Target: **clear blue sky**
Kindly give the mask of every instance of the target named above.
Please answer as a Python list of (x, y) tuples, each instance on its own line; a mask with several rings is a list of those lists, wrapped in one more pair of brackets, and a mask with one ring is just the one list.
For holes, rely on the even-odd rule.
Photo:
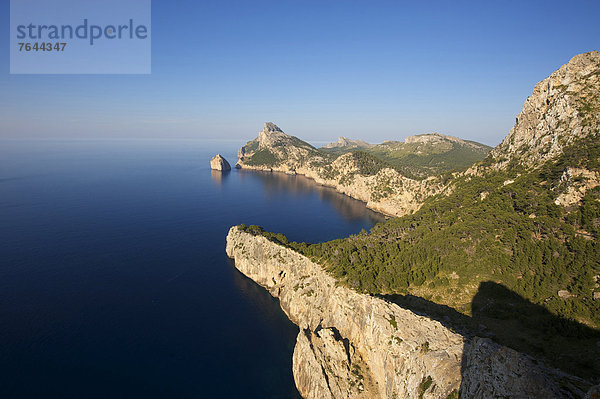
[(414, 2), (392, 1), (306, 1), (152, 0), (152, 74), (147, 76), (105, 75), (9, 75), (9, 2), (4, 0), (0, 6), (2, 30), (6, 37), (0, 43), (2, 70), (0, 77), (0, 137), (79, 137), (84, 138), (147, 137), (252, 139), (266, 120), (275, 122), (287, 132), (311, 141), (330, 141), (341, 135), (377, 142), (435, 131), (495, 145), (506, 135), (533, 86), (576, 54), (600, 48), (600, 1), (590, 1)]

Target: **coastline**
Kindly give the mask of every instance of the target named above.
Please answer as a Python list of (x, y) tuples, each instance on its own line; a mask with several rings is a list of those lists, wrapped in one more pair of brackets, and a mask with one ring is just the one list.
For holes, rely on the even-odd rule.
[(290, 176), (299, 176), (308, 179), (312, 184), (330, 189), (334, 191), (338, 194), (343, 195), (348, 198), (358, 201), (368, 209), (382, 216), (387, 220), (388, 220), (397, 216), (380, 209), (369, 207), (368, 202), (363, 199), (354, 197), (342, 191), (338, 190), (336, 186), (330, 183), (324, 182), (326, 181), (320, 182), (312, 176), (296, 172), (290, 171), (268, 169), (264, 168), (249, 166), (245, 166), (243, 167), (236, 167), (237, 170), (242, 172), (272, 174), (276, 174)]
[[(249, 165), (237, 161), (235, 168), (241, 170), (257, 171), (267, 173), (282, 173), (288, 175), (299, 175), (307, 178), (319, 185), (331, 188), (337, 192), (364, 203), (367, 208), (382, 215), (388, 219), (402, 216), (413, 213), (421, 207), (424, 200), (430, 196), (437, 194), (445, 190), (448, 186), (436, 182), (438, 178), (432, 177), (419, 181), (403, 176), (393, 169), (386, 168), (380, 171), (376, 175), (368, 176), (357, 175), (353, 176), (353, 182), (349, 185), (344, 185), (333, 179), (326, 179), (319, 175), (319, 171), (309, 167), (301, 167), (294, 169), (282, 167), (265, 167)], [(373, 192), (373, 187), (378, 187), (382, 181), (394, 188), (403, 190), (382, 197), (375, 201), (372, 200)], [(333, 163), (339, 161), (341, 157)]]
[[(584, 397), (586, 389), (572, 388), (582, 386), (582, 380), (545, 366), (529, 356), (484, 338), (461, 335), (432, 318), (419, 314), (383, 299), (359, 293), (339, 284), (322, 267), (299, 253), (270, 241), (266, 237), (252, 235), (235, 226), (228, 231), (226, 251), (238, 270), (263, 287), (273, 296), (279, 299), (282, 310), (300, 329), (293, 355), (293, 372), (297, 388), (304, 398), (437, 398), (441, 399), (462, 397), (476, 398), (499, 397), (558, 398)], [(571, 387), (569, 392), (564, 389), (565, 385)]]

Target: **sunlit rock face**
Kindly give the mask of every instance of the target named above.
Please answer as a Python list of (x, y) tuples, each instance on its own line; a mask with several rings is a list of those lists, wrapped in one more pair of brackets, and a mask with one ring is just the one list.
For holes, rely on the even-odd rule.
[[(320, 184), (332, 187), (339, 192), (366, 203), (368, 208), (393, 216), (402, 216), (418, 210), (425, 199), (442, 191), (446, 186), (439, 177), (432, 177), (421, 180), (416, 180), (403, 175), (393, 168), (384, 168), (373, 174), (366, 175), (361, 173), (357, 161), (350, 152), (334, 159), (319, 151), (311, 145), (295, 137), (285, 133), (273, 123), (267, 121), (256, 139), (250, 141), (238, 151), (238, 160), (236, 168), (279, 172), (304, 175)], [(368, 145), (364, 142), (340, 138), (338, 145)]]
[(438, 398), (443, 399), (456, 397), (475, 398), (509, 397), (520, 398), (563, 398), (582, 397), (560, 387), (567, 381), (577, 380), (557, 371), (544, 367), (525, 355), (483, 338), (469, 338), (452, 331), (439, 322), (379, 298), (358, 293), (340, 285), (317, 264), (292, 250), (274, 243), (261, 236), (255, 236), (232, 226), (227, 237), (227, 255), (235, 260), (235, 267), (279, 299), (282, 309), (300, 329), (293, 357), (293, 371), (297, 387), (303, 398)]
[[(290, 249), (233, 227), (227, 236), (227, 253), (241, 272), (258, 283), (279, 299), (282, 309), (300, 329), (293, 357), (293, 372), (299, 392), (306, 398), (567, 398), (598, 397), (598, 388), (582, 380), (546, 366), (529, 356), (472, 334), (465, 336), (428, 317), (379, 298), (358, 293), (340, 285), (317, 264)], [(509, 169), (512, 165), (529, 172), (560, 156), (566, 148), (581, 139), (596, 140), (600, 129), (600, 54), (596, 51), (579, 55), (537, 85), (525, 104), (508, 136), (490, 154), (487, 160), (458, 175), (469, 178), (469, 174), (483, 176), (491, 170)], [(427, 197), (452, 189), (452, 176), (449, 183), (435, 177), (414, 181), (387, 167), (369, 175), (361, 174), (356, 157), (349, 153), (328, 160), (312, 146), (284, 133), (276, 126), (266, 125), (262, 133), (240, 150), (238, 165), (243, 168), (268, 170), (302, 174), (352, 197), (365, 201), (369, 207), (391, 215), (399, 216), (418, 210)], [(586, 193), (600, 185), (598, 171), (570, 167), (564, 169), (556, 190), (555, 204), (566, 207), (576, 205)], [(426, 144), (450, 140), (444, 135), (430, 135), (408, 138), (410, 144)], [(329, 148), (364, 145), (343, 138)], [(251, 158), (258, 152), (269, 162), (253, 166)], [(557, 296), (567, 299), (572, 294), (562, 289)], [(482, 192), (479, 197), (484, 200), (490, 192)], [(505, 186), (516, 182), (510, 179), (503, 182)]]
[(591, 135), (597, 135), (600, 125), (600, 53), (593, 51), (575, 56), (567, 63), (536, 85), (531, 96), (527, 98), (520, 113), (516, 118), (515, 124), (505, 139), (491, 153), (497, 167), (504, 168), (513, 160), (527, 167), (533, 167), (541, 165), (546, 161), (561, 154), (563, 149), (579, 138)]
[(212, 170), (224, 171), (228, 171), (231, 170), (231, 167), (227, 160), (219, 154), (217, 154), (211, 159), (210, 164)]

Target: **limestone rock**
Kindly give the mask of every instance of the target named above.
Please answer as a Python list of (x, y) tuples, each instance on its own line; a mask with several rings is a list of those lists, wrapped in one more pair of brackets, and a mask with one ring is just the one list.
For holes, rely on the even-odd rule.
[(217, 154), (211, 159), (210, 164), (212, 170), (224, 171), (228, 171), (231, 170), (231, 167), (227, 160), (219, 154)]
[(556, 398), (569, 397), (569, 395), (561, 389), (561, 374), (557, 373), (553, 375), (543, 368), (537, 365), (534, 360), (511, 349), (499, 345), (486, 338), (476, 337), (466, 343), (463, 355), (461, 393), (462, 398), (476, 399), (499, 398)]
[(347, 340), (343, 339), (335, 328), (320, 328), (315, 332), (307, 329), (299, 333), (293, 357), (293, 369), (295, 382), (303, 397), (316, 399), (327, 398), (368, 398), (377, 397), (377, 387), (373, 383), (368, 365), (363, 361), (361, 356)]
[(513, 159), (528, 168), (540, 166), (543, 162), (561, 154), (564, 148), (579, 138), (597, 134), (600, 123), (600, 53), (593, 51), (575, 56), (566, 64), (536, 85), (531, 96), (526, 101), (513, 127), (506, 138), (490, 154), (495, 161), (498, 168), (505, 168)]
[(362, 140), (357, 140), (351, 139), (344, 137), (339, 137), (337, 141), (324, 146), (322, 147), (327, 149), (338, 148), (345, 148), (349, 147), (356, 148), (367, 148), (375, 146), (366, 142)]
[(378, 298), (358, 293), (340, 285), (317, 264), (297, 252), (274, 243), (261, 236), (254, 236), (232, 226), (227, 237), (226, 253), (235, 260), (235, 267), (277, 297), (284, 312), (300, 329), (293, 357), (294, 378), (298, 389), (304, 398), (448, 398), (460, 391), (463, 398), (513, 397), (518, 398), (572, 398), (572, 393), (561, 389), (561, 384), (574, 378), (539, 364), (529, 357), (486, 339), (465, 337), (445, 327), (439, 322)]
[(571, 297), (572, 296), (570, 292), (567, 290), (559, 290), (557, 293), (558, 297), (560, 297), (562, 299), (567, 299)]
[(445, 142), (451, 142), (461, 144), (459, 145), (475, 148), (481, 147), (481, 144), (469, 141), (464, 140), (457, 137), (442, 134), (438, 133), (431, 133), (427, 134), (424, 134), (409, 136), (405, 138), (405, 143), (409, 144), (413, 144), (417, 143), (422, 144), (437, 144)]
[[(239, 150), (236, 168), (281, 172), (291, 174), (300, 174), (312, 179), (319, 184), (331, 187), (348, 196), (365, 202), (368, 208), (393, 216), (401, 216), (418, 210), (426, 198), (439, 193), (447, 187), (438, 177), (419, 180), (409, 178), (390, 168), (381, 169), (377, 174), (368, 176), (357, 173), (358, 169), (356, 162), (350, 153), (343, 154), (330, 163), (322, 153), (309, 144), (293, 136), (287, 135), (273, 123), (267, 122), (257, 138), (249, 142)], [(339, 143), (355, 145), (359, 141), (340, 138)], [(252, 157), (258, 153), (263, 161), (259, 164), (252, 163)]]
[(592, 189), (600, 185), (600, 174), (597, 172), (579, 168), (566, 168), (561, 177), (561, 183), (554, 190), (560, 193), (555, 200), (555, 204), (567, 207), (573, 205), (578, 204), (588, 190)]
[[(314, 157), (318, 160), (323, 160), (315, 147), (293, 136), (284, 133), (278, 126), (271, 122), (265, 122), (263, 130), (259, 132), (257, 138), (249, 142), (238, 151), (238, 160), (236, 167), (241, 168), (268, 171), (279, 171), (292, 174), (296, 173), (295, 169), (301, 165), (305, 159)], [(251, 159), (255, 154), (259, 155), (261, 160), (260, 164), (252, 163)]]

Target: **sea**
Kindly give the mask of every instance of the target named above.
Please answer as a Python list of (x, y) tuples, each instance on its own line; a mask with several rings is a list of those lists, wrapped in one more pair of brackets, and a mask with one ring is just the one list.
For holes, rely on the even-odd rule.
[(298, 328), (287, 319), (273, 296), (236, 270), (224, 251), (228, 228), (239, 223), (259, 225), (297, 241), (320, 242), (355, 234), (383, 220), (382, 216), (367, 209), (364, 204), (300, 176), (232, 169), (226, 173), (209, 170), (209, 159), (219, 152), (234, 165), (241, 141), (175, 140), (0, 140), (0, 398), (299, 398), (292, 376), (292, 355)]

